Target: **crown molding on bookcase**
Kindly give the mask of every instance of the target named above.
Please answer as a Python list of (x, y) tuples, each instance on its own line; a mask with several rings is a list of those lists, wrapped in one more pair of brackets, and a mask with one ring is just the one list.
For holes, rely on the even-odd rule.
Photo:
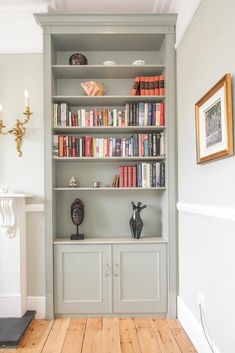
[(177, 3), (176, 8), (178, 15), (176, 27), (176, 41), (175, 48), (177, 48), (182, 40), (194, 16), (202, 0), (189, 0), (191, 1), (186, 0), (182, 0)]
[(235, 222), (235, 208), (217, 207), (209, 205), (192, 204), (179, 202), (177, 204), (177, 210), (181, 212), (185, 212), (204, 216), (217, 218), (218, 219), (222, 219), (230, 221)]

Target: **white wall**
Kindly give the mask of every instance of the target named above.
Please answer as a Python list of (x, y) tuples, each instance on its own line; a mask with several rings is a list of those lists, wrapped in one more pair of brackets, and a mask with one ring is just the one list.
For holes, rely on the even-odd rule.
[(205, 298), (205, 316), (210, 333), (215, 345), (215, 351), (222, 353), (235, 353), (235, 339), (233, 318), (235, 314), (234, 298), (235, 294), (235, 258), (234, 254), (235, 244), (235, 216), (235, 189), (234, 185), (235, 165), (235, 158), (231, 157), (201, 165), (196, 164), (195, 116), (194, 107), (196, 102), (227, 72), (235, 73), (235, 50), (234, 46), (235, 28), (234, 16), (235, 10), (235, 2), (231, 0), (202, 0), (200, 5), (185, 35), (177, 49), (177, 84), (178, 106), (178, 140), (179, 162), (179, 200), (181, 208), (179, 215), (179, 317), (198, 349), (200, 353), (211, 352), (200, 330), (199, 313), (197, 302), (197, 296), (200, 291)]
[[(15, 142), (13, 136), (0, 136), (0, 185), (5, 185), (17, 191), (24, 193), (29, 193), (35, 195), (32, 199), (28, 199), (27, 203), (44, 204), (44, 160), (43, 156), (44, 152), (43, 142), (44, 138), (43, 133), (43, 59), (42, 54), (2, 54), (0, 57), (0, 102), (3, 107), (3, 119), (6, 126), (9, 130), (15, 124), (16, 118), (22, 118), (22, 113), (24, 109), (24, 90), (27, 88), (30, 94), (30, 105), (33, 115), (28, 125), (22, 148), (23, 156), (19, 158), (17, 154)], [(40, 297), (45, 295), (45, 252), (44, 213), (40, 211), (35, 213), (27, 213), (27, 253), (28, 275), (28, 296), (35, 296)]]

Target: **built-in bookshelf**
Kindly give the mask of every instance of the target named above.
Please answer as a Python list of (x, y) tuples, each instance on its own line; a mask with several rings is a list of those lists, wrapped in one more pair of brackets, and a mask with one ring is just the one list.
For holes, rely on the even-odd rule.
[[(45, 122), (46, 218), (47, 316), (51, 318), (54, 314), (83, 313), (157, 313), (175, 315), (176, 284), (175, 267), (176, 252), (175, 215), (175, 169), (176, 165), (175, 156), (174, 32), (175, 16), (167, 15), (61, 15), (51, 14), (34, 16), (44, 29), (45, 65), (44, 76)], [(71, 221), (70, 210), (71, 205), (75, 198), (80, 198), (84, 205), (85, 215), (84, 220), (79, 229), (90, 243), (99, 244), (99, 238), (110, 240), (109, 255), (97, 245), (92, 251), (101, 251), (101, 259), (109, 258), (108, 264), (104, 265), (104, 277), (101, 273), (101, 288), (110, 279), (108, 288), (115, 287), (118, 266), (123, 269), (124, 264), (116, 265), (115, 253), (119, 249), (116, 243), (123, 244), (131, 237), (129, 222), (132, 212), (131, 201), (148, 205), (141, 214), (144, 224), (141, 237), (135, 245), (131, 242), (129, 251), (139, 254), (144, 250), (147, 264), (152, 258), (151, 267), (156, 274), (158, 288), (148, 295), (155, 297), (157, 292), (159, 297), (148, 305), (148, 297), (142, 298), (137, 306), (129, 297), (130, 310), (117, 299), (115, 290), (109, 297), (113, 299), (113, 304), (104, 299), (101, 304), (98, 299), (88, 307), (81, 307), (78, 288), (72, 290), (73, 284), (67, 285), (63, 274), (80, 257), (67, 258), (68, 254), (77, 254), (84, 251), (86, 243), (71, 241), (69, 236), (75, 232), (75, 227)], [(106, 91), (104, 96), (87, 96), (80, 85), (85, 81), (98, 81), (104, 84)], [(69, 65), (69, 57), (79, 51), (88, 58), (88, 65)], [(69, 187), (69, 180), (73, 175), (78, 181), (78, 186), (73, 188)], [(148, 272), (143, 274), (143, 286), (152, 288), (151, 281), (147, 284)], [(147, 64), (138, 66), (131, 63), (138, 59), (144, 60)], [(101, 64), (109, 59), (115, 61), (116, 65), (108, 66)], [(102, 183), (100, 187), (93, 187), (95, 181)], [(135, 261), (139, 258), (139, 264), (143, 261), (140, 255), (136, 255)], [(69, 293), (68, 300), (60, 293)], [(154, 257), (152, 257), (151, 243), (154, 250)], [(147, 245), (143, 240), (148, 239)]]

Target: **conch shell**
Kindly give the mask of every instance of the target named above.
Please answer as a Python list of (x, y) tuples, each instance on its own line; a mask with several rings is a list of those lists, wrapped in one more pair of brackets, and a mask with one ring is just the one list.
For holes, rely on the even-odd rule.
[(81, 83), (82, 88), (83, 88), (88, 96), (102, 96), (106, 93), (105, 92), (104, 84), (99, 82), (90, 81), (86, 81)]

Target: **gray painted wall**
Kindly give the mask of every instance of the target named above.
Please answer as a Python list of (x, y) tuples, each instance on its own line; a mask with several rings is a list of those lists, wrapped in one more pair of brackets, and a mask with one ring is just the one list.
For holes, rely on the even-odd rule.
[[(235, 189), (234, 185), (235, 165), (235, 158), (231, 157), (203, 165), (196, 165), (195, 115), (194, 110), (195, 103), (227, 72), (235, 73), (235, 49), (234, 45), (235, 29), (234, 15), (235, 11), (235, 2), (231, 0), (203, 0), (196, 13), (183, 39), (177, 49), (178, 131), (179, 169), (179, 202), (184, 203), (206, 205), (212, 207), (222, 207), (235, 208)], [(186, 212), (180, 212), (179, 225), (179, 296), (199, 323), (199, 312), (197, 304), (197, 295), (199, 291), (205, 298), (205, 315), (210, 333), (215, 344), (220, 352), (233, 353), (235, 345), (233, 318), (235, 314), (234, 298), (235, 290), (234, 280), (235, 276), (235, 268), (234, 251), (235, 247), (234, 226), (234, 221), (212, 218), (205, 215), (192, 215)]]
[[(43, 59), (42, 54), (2, 54), (0, 57), (0, 102), (3, 107), (3, 119), (7, 127), (10, 128), (14, 125), (16, 118), (22, 117), (22, 113), (24, 109), (24, 90), (28, 89), (30, 96), (30, 107), (34, 114), (31, 120), (28, 124), (27, 130), (23, 145), (23, 155), (20, 159), (17, 154), (15, 145), (14, 138), (10, 136), (0, 136), (0, 185), (5, 185), (17, 191), (35, 195), (35, 197), (27, 201), (29, 203), (44, 203), (44, 183), (43, 142)], [(28, 296), (41, 296), (45, 295), (45, 283), (44, 234), (44, 213), (29, 213), (27, 216), (27, 253), (28, 275)]]

